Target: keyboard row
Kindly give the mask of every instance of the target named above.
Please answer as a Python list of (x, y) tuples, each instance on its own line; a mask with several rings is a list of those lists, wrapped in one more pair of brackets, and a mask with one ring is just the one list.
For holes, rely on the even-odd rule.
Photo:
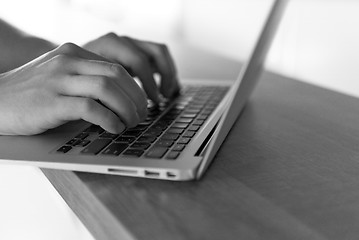
[(83, 148), (79, 153), (93, 155), (99, 154), (109, 156), (120, 156), (139, 157), (144, 156), (150, 158), (165, 158), (169, 160), (173, 160), (177, 158), (187, 145), (200, 129), (221, 100), (227, 89), (225, 88), (217, 89), (205, 92), (192, 90), (187, 91), (185, 96), (181, 96), (174, 104), (167, 102), (163, 103), (159, 106), (149, 108), (148, 116), (145, 121), (133, 128), (125, 130), (122, 134), (114, 134), (104, 131), (100, 126), (92, 125), (79, 134), (56, 151), (60, 153), (66, 153), (70, 151), (74, 148)]

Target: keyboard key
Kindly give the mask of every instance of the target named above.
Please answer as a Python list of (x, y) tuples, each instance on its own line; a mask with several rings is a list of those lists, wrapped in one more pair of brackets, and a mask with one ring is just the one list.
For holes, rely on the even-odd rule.
[(214, 111), (212, 110), (204, 110), (200, 113), (205, 114), (210, 114)]
[(100, 138), (104, 138), (115, 139), (120, 135), (116, 134), (113, 134), (108, 132), (104, 132), (104, 133), (100, 135)]
[(162, 158), (167, 151), (168, 149), (165, 147), (156, 146), (152, 147), (147, 153), (146, 156), (150, 158)]
[(103, 155), (112, 155), (117, 156), (124, 150), (128, 147), (128, 144), (124, 143), (112, 143), (109, 147), (102, 152)]
[(156, 146), (163, 147), (171, 147), (173, 145), (174, 141), (171, 140), (167, 140), (161, 139), (155, 143)]
[(148, 126), (152, 124), (153, 122), (152, 118), (151, 120), (149, 120), (146, 118), (147, 119), (143, 122), (139, 123), (140, 126)]
[(176, 144), (172, 149), (172, 151), (182, 151), (185, 147), (187, 145), (183, 144)]
[(204, 111), (210, 111), (210, 114), (215, 108), (215, 106), (211, 106), (209, 105), (205, 107), (202, 112), (203, 113), (205, 114)]
[(172, 151), (168, 153), (166, 157), (166, 159), (173, 160), (177, 159), (178, 155), (179, 157), (180, 152), (176, 151)]
[(186, 109), (184, 113), (185, 114), (197, 114), (202, 110), (198, 109)]
[(194, 113), (189, 114), (191, 113), (184, 113), (186, 114), (182, 114), (181, 117), (186, 118), (192, 118), (192, 119), (196, 117), (198, 115)]
[(93, 133), (98, 133), (100, 134), (105, 131), (99, 126), (97, 125), (92, 124), (94, 125), (91, 125), (91, 126), (84, 130), (84, 132)]
[(121, 134), (123, 135), (121, 136), (130, 136), (135, 137), (139, 136), (142, 132), (143, 131), (133, 130), (127, 130)]
[(126, 150), (123, 154), (123, 155), (135, 157), (140, 157), (144, 152), (143, 150), (139, 149), (130, 149)]
[(132, 131), (134, 130), (137, 131), (145, 131), (143, 130), (147, 129), (148, 125), (147, 126), (143, 125), (138, 125), (135, 127), (127, 129)]
[(150, 143), (140, 142), (136, 142), (132, 144), (131, 147), (133, 149), (142, 149), (144, 150), (150, 147), (151, 144)]
[(172, 120), (176, 119), (179, 114), (167, 113), (162, 117), (162, 119), (167, 120)]
[(136, 126), (147, 126), (151, 125), (152, 122), (147, 122), (145, 121), (140, 123)]
[(155, 141), (156, 139), (156, 137), (150, 136), (142, 136), (136, 141), (138, 142), (142, 142), (151, 143)]
[(191, 138), (197, 133), (192, 131), (188, 131), (186, 132), (181, 136)]
[(199, 125), (199, 126), (203, 125), (204, 121), (205, 120), (195, 120), (193, 123), (193, 125)]
[(76, 139), (72, 139), (65, 144), (67, 145), (72, 145), (77, 144), (75, 143), (82, 140)]
[(209, 102), (206, 106), (205, 109), (212, 110), (214, 110), (218, 104), (217, 103), (213, 103)]
[(75, 138), (80, 139), (84, 139), (90, 135), (87, 133), (81, 132), (83, 133), (78, 134)]
[(200, 126), (194, 125), (192, 127), (191, 125), (188, 129), (188, 131), (195, 131), (195, 132), (199, 130), (200, 128)]
[(79, 140), (73, 144), (73, 146), (78, 147), (84, 147), (88, 145), (91, 141), (89, 140)]
[(148, 116), (147, 114), (148, 119), (152, 119), (151, 118), (153, 119), (158, 117), (162, 112), (161, 110), (158, 111), (148, 112)]
[(153, 122), (156, 118), (156, 116), (151, 117), (147, 116), (145, 120), (145, 122), (152, 124)]
[(184, 129), (176, 128), (171, 128), (167, 130), (166, 133), (178, 134), (182, 134), (184, 131)]
[[(204, 102), (202, 103), (193, 102), (188, 109), (189, 110), (201, 110), (204, 106)], [(189, 113), (184, 113), (187, 114), (191, 114)], [(197, 114), (195, 113), (190, 113), (193, 114)]]
[(129, 137), (121, 136), (119, 137), (114, 141), (118, 142), (127, 143), (131, 143), (137, 138), (133, 137)]
[(184, 105), (177, 105), (167, 113), (172, 114), (176, 114), (176, 115), (180, 114), (185, 107)]
[(179, 139), (177, 143), (184, 144), (186, 144), (190, 142), (191, 138), (185, 137), (183, 137)]
[(156, 136), (156, 137), (160, 135), (161, 135), (162, 131), (163, 130), (153, 129), (151, 128), (149, 129), (141, 135), (144, 136)]
[(210, 116), (207, 114), (200, 114), (197, 118), (197, 120), (205, 120)]
[(164, 133), (166, 134), (162, 135), (161, 139), (170, 140), (174, 140), (178, 139), (179, 135), (180, 134), (176, 134)]
[(155, 125), (159, 124), (157, 125), (167, 126), (171, 124), (172, 122), (172, 120), (166, 120), (161, 118)]
[(166, 129), (168, 125), (161, 124), (157, 124), (157, 123), (153, 125), (149, 130), (157, 130), (162, 131)]
[(57, 150), (57, 152), (62, 153), (66, 153), (72, 149), (72, 147), (70, 146), (63, 146)]
[(176, 123), (190, 123), (194, 120), (191, 118), (180, 118), (176, 120)]
[(90, 143), (83, 151), (82, 149), (81, 153), (86, 154), (90, 154), (94, 155), (97, 154), (111, 142), (111, 140), (109, 139), (97, 139)]
[(188, 127), (190, 125), (187, 123), (174, 123), (172, 126), (172, 128), (179, 128), (184, 129)]

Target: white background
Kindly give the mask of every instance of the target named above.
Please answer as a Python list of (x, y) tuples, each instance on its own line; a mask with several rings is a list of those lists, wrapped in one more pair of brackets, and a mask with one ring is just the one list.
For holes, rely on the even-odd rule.
[[(255, 25), (255, 21), (242, 21), (258, 13), (254, 9), (261, 9), (261, 5), (268, 3), (268, 0), (119, 0), (1, 0), (0, 17), (4, 18), (29, 32), (60, 42), (72, 41), (80, 44), (89, 39), (96, 37), (109, 31), (164, 42), (170, 39), (181, 39), (192, 43), (198, 46), (240, 60), (244, 44), (250, 40), (248, 32)], [(267, 62), (268, 67), (281, 73), (355, 96), (359, 96), (358, 66), (359, 58), (359, 1), (353, 0), (291, 0)], [(242, 26), (241, 31), (237, 30), (236, 26)]]

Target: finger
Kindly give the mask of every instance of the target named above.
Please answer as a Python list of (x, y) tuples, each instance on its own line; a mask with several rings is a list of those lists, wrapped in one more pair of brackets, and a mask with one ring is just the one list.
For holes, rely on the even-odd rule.
[(179, 84), (177, 75), (177, 71), (173, 60), (169, 51), (166, 45), (143, 41), (138, 40), (136, 39), (128, 38), (136, 45), (140, 48), (150, 56), (153, 62), (154, 67), (161, 77), (161, 83), (160, 90), (162, 94), (166, 97), (171, 97), (179, 91)]
[(54, 55), (58, 55), (62, 54), (63, 55), (67, 55), (85, 59), (102, 61), (109, 62), (109, 60), (102, 56), (96, 54), (92, 52), (86, 50), (80, 47), (75, 44), (71, 43), (66, 43), (61, 45), (52, 51), (53, 56)]
[(60, 98), (59, 104), (60, 106), (60, 110), (59, 112), (60, 116), (64, 121), (68, 121), (82, 119), (84, 120), (100, 126), (107, 131), (113, 133), (119, 134), (125, 129), (125, 125), (121, 121), (113, 112), (103, 106), (92, 99), (79, 97), (73, 97), (65, 96)]
[(129, 59), (127, 63), (129, 67), (133, 70), (133, 74), (139, 77), (144, 89), (148, 95), (150, 99), (156, 103), (160, 103), (158, 87), (155, 81), (153, 68), (151, 62), (152, 58), (135, 45), (129, 38), (124, 37), (120, 39), (125, 43), (131, 54), (128, 59)]
[(148, 56), (129, 40), (125, 38), (119, 37), (115, 34), (109, 34), (104, 36), (101, 45), (96, 45), (94, 50), (114, 61), (119, 63), (131, 72), (132, 75), (137, 76), (140, 80), (142, 84), (145, 91), (150, 99), (156, 102), (159, 102), (159, 91), (153, 76), (153, 72)]
[[(76, 76), (84, 75), (89, 76), (96, 76), (97, 81), (92, 83), (95, 87), (99, 87), (98, 91), (103, 93), (104, 96), (108, 94), (114, 98), (119, 94), (118, 91), (124, 92), (132, 101), (135, 104), (138, 116), (142, 120), (147, 116), (147, 102), (145, 94), (143, 92), (124, 68), (117, 64), (99, 61), (88, 60), (65, 56), (58, 56), (53, 60), (54, 68), (58, 69), (59, 65), (64, 68), (66, 73), (72, 74)], [(66, 84), (59, 82), (60, 88), (63, 87), (69, 88), (73, 84), (69, 83)], [(111, 81), (104, 81), (107, 79), (111, 79)], [(104, 76), (101, 80), (99, 76)]]
[(115, 80), (107, 77), (101, 76), (88, 76), (83, 75), (79, 76), (72, 76), (67, 78), (62, 81), (60, 93), (61, 94), (69, 96), (77, 96), (95, 99), (100, 101), (103, 105), (110, 109), (129, 127), (133, 127), (137, 125), (141, 120), (138, 114), (136, 105), (120, 87), (116, 85)]
[(105, 61), (109, 62), (109, 60), (103, 57), (92, 52), (86, 50), (72, 43), (65, 43), (50, 51), (44, 54), (38, 58), (36, 59), (36, 63), (34, 61), (31, 63), (35, 64), (40, 64), (50, 60), (51, 59), (59, 55), (63, 55), (76, 57), (86, 59), (92, 60)]

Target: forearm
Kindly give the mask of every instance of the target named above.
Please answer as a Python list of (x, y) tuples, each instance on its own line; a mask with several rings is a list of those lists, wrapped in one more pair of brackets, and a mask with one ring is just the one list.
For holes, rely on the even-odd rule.
[(0, 19), (0, 73), (11, 70), (24, 64), (46, 52), (56, 47), (56, 45), (46, 40), (29, 35), (17, 29), (5, 22)]

